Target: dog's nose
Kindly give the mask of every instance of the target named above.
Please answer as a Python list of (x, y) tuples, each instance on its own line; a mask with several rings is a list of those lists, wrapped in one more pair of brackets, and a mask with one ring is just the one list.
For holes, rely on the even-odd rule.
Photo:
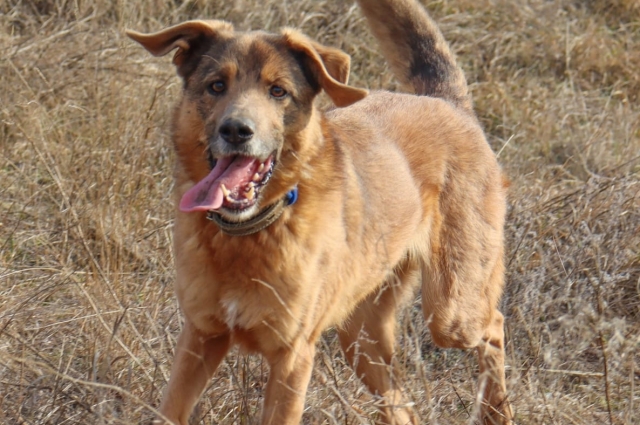
[(255, 125), (251, 120), (244, 118), (227, 118), (222, 124), (219, 129), (220, 136), (227, 142), (231, 144), (239, 144), (247, 142), (253, 137), (255, 130)]

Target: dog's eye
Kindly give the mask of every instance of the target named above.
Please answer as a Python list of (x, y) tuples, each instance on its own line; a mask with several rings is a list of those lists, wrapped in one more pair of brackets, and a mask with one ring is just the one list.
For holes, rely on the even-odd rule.
[(273, 85), (270, 89), (270, 95), (275, 98), (282, 98), (286, 96), (287, 94), (286, 90), (279, 86)]
[(212, 94), (219, 94), (223, 93), (226, 89), (226, 85), (223, 81), (217, 80), (219, 81), (215, 81), (208, 86), (208, 91)]

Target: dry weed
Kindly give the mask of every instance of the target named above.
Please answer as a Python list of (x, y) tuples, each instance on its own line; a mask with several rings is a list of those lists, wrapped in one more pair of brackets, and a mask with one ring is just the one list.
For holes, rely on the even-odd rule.
[[(0, 6), (0, 420), (3, 424), (130, 424), (149, 419), (167, 379), (180, 317), (172, 292), (171, 225), (171, 149), (167, 134), (169, 110), (180, 86), (168, 59), (153, 59), (123, 36), (123, 29), (153, 30), (193, 17), (227, 18), (243, 29), (296, 26), (325, 43), (341, 47), (353, 56), (352, 84), (377, 88), (396, 88), (353, 3), (335, 0), (270, 2), (252, 0), (220, 1), (5, 0)], [(503, 304), (507, 319), (509, 383), (518, 424), (636, 424), (640, 419), (640, 117), (637, 103), (640, 91), (640, 8), (636, 0), (437, 0), (427, 4), (452, 42), (471, 84), (478, 114), (513, 184), (508, 225), (508, 285)], [(475, 353), (437, 350), (431, 343), (416, 302), (401, 317), (398, 360), (403, 367), (405, 387), (423, 420), (433, 424), (468, 423), (475, 398)], [(375, 419), (375, 401), (353, 377), (330, 330), (322, 340), (305, 413), (304, 423), (369, 424)], [(232, 353), (212, 381), (193, 418), (193, 423), (256, 423), (268, 369), (260, 358)]]

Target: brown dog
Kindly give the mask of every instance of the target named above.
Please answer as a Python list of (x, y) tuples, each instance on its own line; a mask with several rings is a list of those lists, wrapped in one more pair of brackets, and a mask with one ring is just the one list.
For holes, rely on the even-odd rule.
[[(173, 62), (184, 81), (183, 95), (174, 112), (173, 139), (177, 155), (175, 195), (176, 211), (174, 242), (177, 271), (176, 291), (186, 322), (179, 338), (171, 378), (160, 409), (164, 419), (185, 425), (198, 398), (231, 345), (238, 344), (265, 357), (271, 370), (265, 396), (262, 424), (299, 424), (318, 337), (330, 326), (337, 327), (345, 354), (371, 392), (383, 399), (382, 418), (388, 424), (404, 424), (417, 422), (390, 370), (394, 348), (395, 314), (421, 281), (423, 313), (436, 343), (442, 347), (477, 348), (480, 363), (481, 413), (484, 423), (510, 423), (504, 376), (503, 316), (496, 308), (503, 289), (503, 226), (505, 211), (505, 191), (501, 171), (473, 113), (465, 79), (434, 22), (414, 0), (358, 0), (397, 77), (414, 94), (372, 93), (346, 85), (350, 60), (344, 52), (318, 44), (289, 28), (278, 34), (235, 32), (229, 23), (218, 21), (190, 21), (153, 34), (127, 33), (156, 57), (177, 49)], [(338, 108), (324, 113), (314, 107), (314, 98), (323, 89)]]

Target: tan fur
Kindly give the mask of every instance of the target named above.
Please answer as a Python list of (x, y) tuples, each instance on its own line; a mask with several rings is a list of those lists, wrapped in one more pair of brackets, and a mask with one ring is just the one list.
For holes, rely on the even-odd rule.
[[(505, 389), (503, 317), (497, 309), (503, 286), (503, 226), (505, 210), (505, 190), (500, 169), (472, 113), (465, 81), (435, 24), (414, 1), (359, 1), (360, 5), (377, 35), (384, 35), (383, 51), (394, 50), (389, 58), (400, 79), (425, 96), (364, 91), (346, 85), (350, 58), (338, 50), (319, 45), (291, 29), (278, 34), (234, 32), (229, 24), (218, 21), (192, 21), (149, 36), (129, 31), (129, 35), (157, 56), (178, 48), (174, 62), (185, 81), (184, 93), (174, 112), (173, 138), (177, 154), (175, 194), (176, 205), (185, 192), (208, 174), (207, 148), (216, 158), (231, 148), (221, 143), (216, 132), (221, 119), (231, 116), (249, 117), (256, 122), (256, 139), (246, 146), (259, 157), (265, 149), (277, 149), (277, 167), (259, 199), (260, 207), (271, 205), (297, 184), (300, 201), (286, 209), (276, 223), (250, 236), (228, 236), (207, 220), (205, 212), (175, 213), (174, 244), (177, 272), (176, 293), (186, 321), (179, 338), (171, 378), (159, 411), (169, 420), (184, 425), (205, 386), (232, 344), (263, 355), (272, 367), (264, 401), (263, 424), (299, 424), (317, 341), (324, 329), (336, 325), (345, 354), (372, 393), (383, 398), (382, 421), (391, 424), (417, 423), (418, 419), (405, 402), (392, 372), (396, 312), (412, 295), (421, 282), (424, 315), (436, 343), (443, 347), (478, 348), (483, 392), (481, 418), (486, 423), (510, 423), (511, 415)], [(413, 58), (415, 40), (421, 40), (444, 66), (437, 72), (418, 72), (433, 65), (428, 58)], [(340, 108), (324, 113), (313, 107), (313, 99), (322, 88)], [(222, 77), (228, 87), (220, 97), (205, 93), (207, 84)], [(275, 83), (290, 92), (286, 99), (275, 100), (264, 94)], [(403, 66), (417, 60), (413, 75)], [(222, 211), (229, 220), (242, 220), (236, 214)]]
[(358, 0), (371, 30), (376, 37), (391, 67), (405, 89), (412, 93), (443, 98), (448, 100), (463, 109), (472, 112), (472, 105), (464, 73), (457, 65), (454, 57), (436, 24), (415, 0), (380, 1), (374, 0)]

